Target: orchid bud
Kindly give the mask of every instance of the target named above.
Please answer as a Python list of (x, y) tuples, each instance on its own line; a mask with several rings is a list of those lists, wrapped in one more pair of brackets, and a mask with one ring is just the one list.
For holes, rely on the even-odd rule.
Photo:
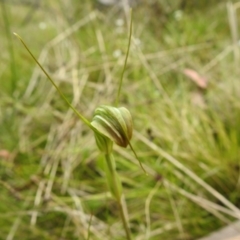
[[(91, 123), (92, 126), (101, 134), (117, 144), (118, 145), (125, 148), (127, 147), (132, 136), (133, 125), (132, 122), (132, 118), (130, 113), (126, 108), (122, 107), (119, 108), (108, 106), (103, 105), (103, 106), (98, 107), (95, 111), (93, 119)], [(95, 136), (96, 138), (96, 133)]]

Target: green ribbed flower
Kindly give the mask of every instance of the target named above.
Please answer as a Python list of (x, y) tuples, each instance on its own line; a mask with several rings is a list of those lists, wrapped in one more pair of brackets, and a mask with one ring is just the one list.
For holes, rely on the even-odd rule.
[[(126, 239), (131, 240), (131, 232), (129, 227), (124, 209), (122, 203), (123, 196), (122, 191), (122, 186), (121, 181), (117, 173), (116, 169), (115, 162), (112, 152), (113, 142), (120, 146), (125, 148), (129, 145), (136, 157), (138, 159), (136, 154), (130, 143), (132, 136), (133, 127), (132, 122), (132, 118), (130, 112), (126, 108), (122, 107), (118, 108), (109, 106), (101, 106), (96, 109), (93, 119), (91, 123), (80, 113), (76, 110), (74, 106), (70, 103), (63, 93), (43, 67), (34, 56), (20, 36), (18, 34), (14, 33), (19, 39), (32, 57), (61, 96), (68, 105), (76, 114), (94, 133), (97, 145), (100, 151), (105, 154), (106, 172), (106, 178), (112, 194), (116, 199), (117, 203), (118, 203), (124, 228), (126, 233)], [(125, 71), (130, 47), (132, 28), (132, 18), (131, 16), (130, 32), (127, 51), (123, 69), (119, 86), (118, 93), (116, 101), (116, 105), (118, 105), (119, 99), (122, 83), (124, 71)], [(142, 168), (143, 168), (140, 161), (139, 162)]]
[[(132, 137), (133, 126), (132, 122), (132, 118), (130, 113), (126, 108), (122, 107), (119, 108), (110, 106), (103, 105), (103, 106), (98, 107), (95, 111), (93, 119), (91, 123), (92, 126), (102, 135), (106, 137), (117, 144), (118, 145), (125, 148), (127, 147)], [(103, 146), (99, 146), (98, 142), (100, 142), (98, 139), (98, 134), (95, 133), (95, 137), (97, 141), (98, 146), (100, 150), (104, 148)]]

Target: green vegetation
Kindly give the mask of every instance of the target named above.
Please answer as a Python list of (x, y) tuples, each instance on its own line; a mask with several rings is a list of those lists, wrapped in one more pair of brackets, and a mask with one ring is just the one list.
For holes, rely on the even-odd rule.
[[(95, 109), (101, 105), (114, 105), (128, 45), (128, 26), (125, 12), (115, 7), (103, 7), (93, 1), (73, 1), (67, 4), (63, 1), (41, 1), (40, 6), (23, 3), (1, 3), (2, 16), (0, 41), (2, 46), (0, 72), (0, 239), (42, 239), (47, 240), (70, 239), (126, 239), (117, 204), (110, 194), (104, 169), (106, 162), (96, 145), (93, 133), (65, 103), (12, 32), (16, 32), (20, 35), (74, 107), (91, 122)], [(131, 142), (149, 176), (145, 175), (130, 148), (124, 149), (114, 145), (116, 166), (121, 179), (128, 212), (128, 218), (133, 239), (141, 240), (178, 239), (196, 239), (240, 217), (240, 195), (239, 186), (240, 172), (240, 109), (239, 98), (240, 94), (238, 50), (231, 45), (234, 40), (229, 29), (234, 28), (234, 21), (229, 24), (226, 2), (212, 1), (188, 4), (181, 0), (171, 4), (161, 0), (143, 3), (133, 8), (133, 36), (118, 106), (124, 106), (132, 113), (134, 130)]]

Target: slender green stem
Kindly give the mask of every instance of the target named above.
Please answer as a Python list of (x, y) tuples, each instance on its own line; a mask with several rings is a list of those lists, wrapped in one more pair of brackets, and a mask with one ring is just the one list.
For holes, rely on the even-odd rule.
[(17, 33), (14, 33), (14, 35), (16, 35), (21, 42), (29, 53), (34, 60), (44, 73), (46, 76), (50, 81), (56, 89), (57, 91), (61, 96), (67, 104), (81, 120), (94, 131), (96, 131), (96, 129), (92, 127), (92, 126), (88, 120), (75, 109), (72, 105), (67, 99), (63, 93), (60, 89), (55, 83), (50, 76), (45, 70), (32, 53), (23, 40)]
[(117, 96), (116, 101), (116, 106), (118, 106), (119, 102), (120, 94), (122, 86), (123, 78), (127, 63), (127, 60), (129, 55), (130, 47), (132, 32), (132, 8), (130, 11), (130, 29), (128, 42), (128, 46), (126, 55), (123, 69), (120, 80)]
[(124, 211), (123, 204), (122, 206), (121, 198), (117, 201), (119, 206), (121, 218), (123, 223), (126, 234), (126, 236), (127, 240), (131, 240), (131, 234), (126, 218)]
[(114, 195), (117, 201), (119, 208), (121, 217), (125, 231), (127, 240), (131, 240), (131, 234), (127, 221), (124, 211), (121, 199), (122, 199), (121, 186), (118, 185), (122, 183), (120, 182), (119, 184), (117, 172), (115, 168), (115, 161), (113, 156), (110, 152), (109, 154), (105, 154), (107, 165), (110, 175), (111, 173), (111, 178), (112, 182), (111, 183), (114, 189)]
[(13, 46), (11, 33), (10, 29), (10, 25), (8, 16), (7, 9), (5, 5), (6, 4), (4, 0), (2, 2), (2, 11), (3, 17), (6, 33), (7, 38), (8, 42), (8, 46), (10, 57), (11, 76), (11, 89), (12, 95), (14, 91), (16, 86), (15, 81), (16, 83), (17, 74), (15, 60), (14, 51)]
[(89, 221), (88, 229), (88, 233), (87, 240), (90, 240), (90, 236), (91, 234), (90, 229), (92, 222), (93, 215), (92, 213)]
[(115, 166), (115, 161), (112, 153), (108, 153), (110, 154), (105, 154), (106, 161), (108, 169), (109, 175), (109, 181), (113, 182), (112, 183), (110, 186), (114, 186), (112, 188), (113, 194), (117, 200), (121, 198), (122, 191), (121, 190), (121, 184), (119, 180), (118, 182), (118, 177), (117, 172)]
[(133, 148), (130, 142), (129, 141), (129, 145), (131, 149), (134, 154), (140, 165), (140, 166), (146, 175), (148, 175), (148, 174), (144, 168), (140, 160), (137, 155), (137, 154)]

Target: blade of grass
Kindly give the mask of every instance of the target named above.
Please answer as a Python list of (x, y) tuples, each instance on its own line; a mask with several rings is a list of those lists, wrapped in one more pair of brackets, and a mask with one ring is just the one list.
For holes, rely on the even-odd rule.
[(92, 222), (93, 215), (92, 213), (89, 221), (88, 229), (88, 233), (87, 240), (91, 240), (90, 239), (91, 232), (90, 229)]
[(220, 201), (226, 206), (230, 209), (234, 211), (239, 214), (240, 214), (240, 210), (229, 201), (222, 195), (218, 192), (212, 187), (204, 181), (193, 172), (185, 166), (172, 156), (159, 147), (155, 144), (139, 133), (135, 132), (135, 136), (136, 134), (138, 136), (136, 137), (152, 149), (157, 153), (163, 157), (183, 172), (201, 186), (205, 189)]
[(94, 129), (88, 120), (75, 109), (67, 99), (60, 89), (55, 83), (50, 76), (45, 70), (42, 66), (34, 56), (21, 37), (16, 33), (13, 34), (19, 39), (31, 56), (44, 73), (49, 80), (56, 89), (57, 91), (61, 96), (67, 104), (81, 120), (89, 127), (94, 131), (96, 131), (96, 129)]
[(131, 41), (132, 31), (132, 24), (133, 20), (131, 19), (133, 19), (132, 14), (132, 9), (130, 9), (130, 28), (129, 33), (128, 46), (126, 55), (124, 65), (121, 76), (118, 90), (116, 101), (115, 105), (118, 106), (119, 102), (119, 99), (122, 86), (123, 78), (126, 67), (129, 54)]
[(17, 72), (16, 68), (14, 52), (13, 48), (13, 44), (11, 34), (10, 25), (9, 21), (8, 14), (5, 4), (5, 1), (3, 0), (2, 3), (2, 12), (5, 29), (8, 42), (8, 49), (10, 56), (10, 60), (11, 78), (11, 94), (12, 92), (12, 95), (15, 90), (16, 86)]

